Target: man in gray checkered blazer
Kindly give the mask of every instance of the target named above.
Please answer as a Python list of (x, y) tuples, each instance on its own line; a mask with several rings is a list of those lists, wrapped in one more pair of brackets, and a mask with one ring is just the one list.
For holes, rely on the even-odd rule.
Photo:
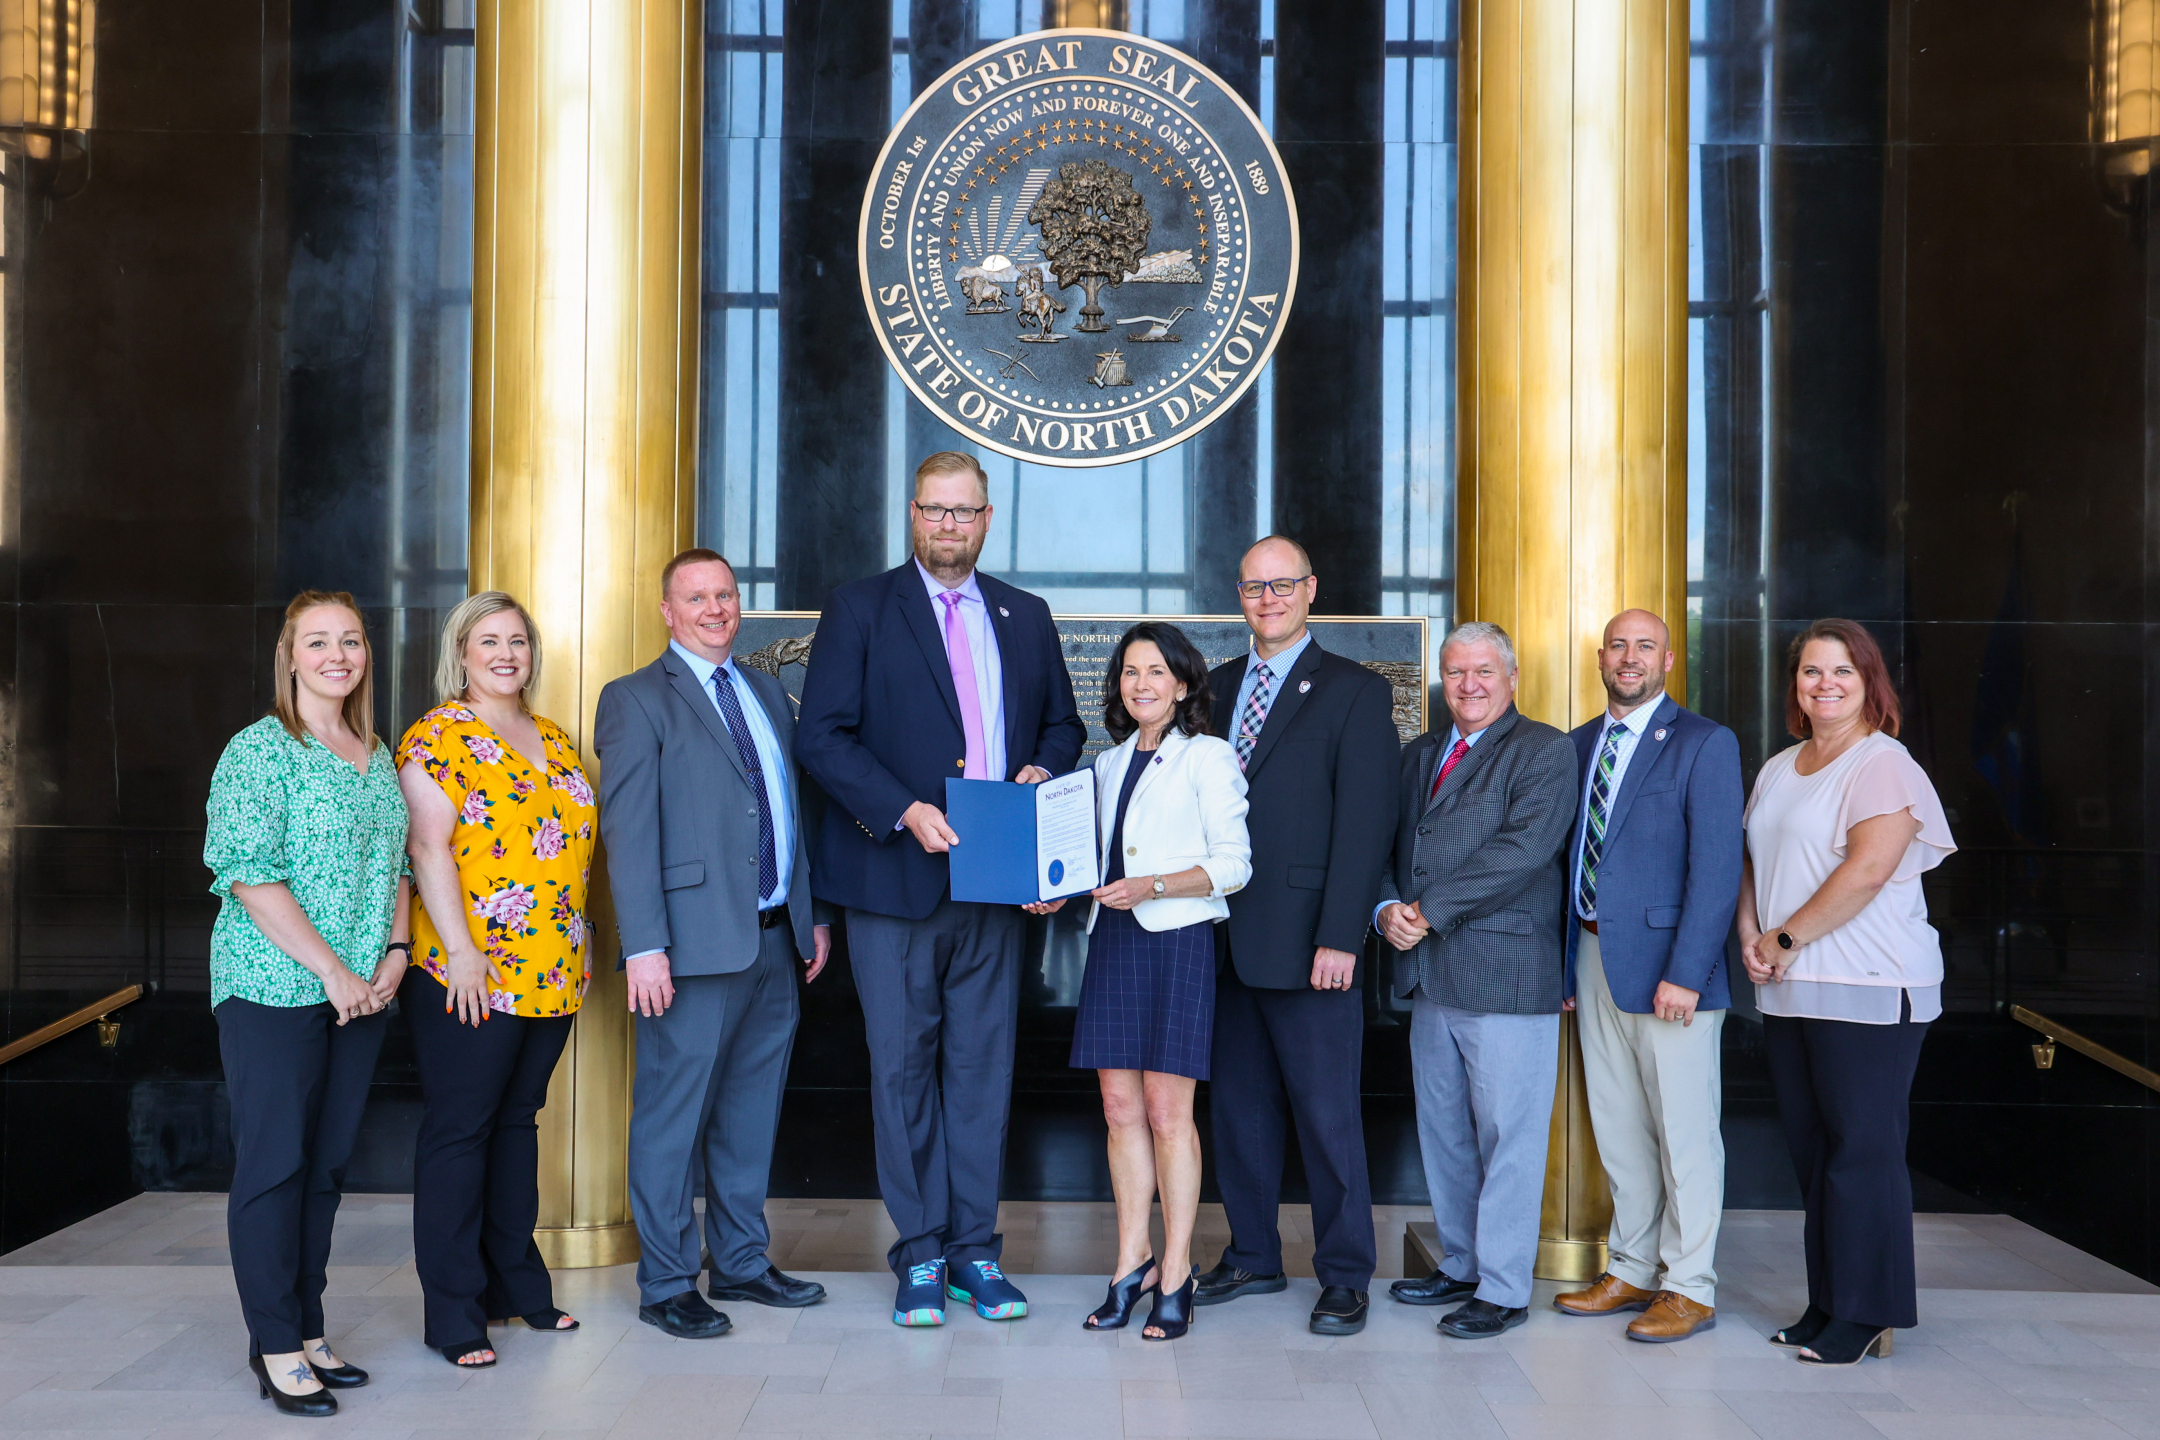
[(1574, 822), (1578, 770), (1568, 736), (1515, 710), (1516, 663), (1511, 640), (1499, 626), (1473, 621), (1451, 631), (1441, 653), (1443, 690), (1452, 724), (1446, 733), (1429, 732), (1403, 751), (1397, 839), (1374, 920), (1398, 952), (1396, 992), (1414, 997), (1411, 1045), (1421, 1151), (1444, 1260), (1432, 1276), (1396, 1282), (1390, 1293), (1405, 1304), (1458, 1304), (1438, 1327), (1459, 1339), (1494, 1337), (1526, 1320), (1539, 1229), (1563, 992), (1564, 857)]

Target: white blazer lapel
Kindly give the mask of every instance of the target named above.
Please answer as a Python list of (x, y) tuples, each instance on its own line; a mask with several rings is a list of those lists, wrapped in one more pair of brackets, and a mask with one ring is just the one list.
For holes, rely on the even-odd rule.
[(1099, 874), (1107, 868), (1117, 800), (1121, 790), (1126, 770), (1136, 751), (1137, 737), (1129, 737), (1118, 746), (1102, 754), (1095, 766), (1098, 810)]
[[(1135, 792), (1128, 811), (1128, 821), (1132, 807), (1137, 809), (1142, 795), (1152, 787), (1160, 775), (1175, 765), (1177, 756), (1184, 747), (1190, 743), (1190, 738), (1174, 730), (1165, 734), (1157, 751), (1150, 755), (1143, 755), (1135, 749), (1133, 760), (1147, 763), (1147, 769), (1136, 783)], [(1137, 736), (1131, 743), (1137, 748)]]

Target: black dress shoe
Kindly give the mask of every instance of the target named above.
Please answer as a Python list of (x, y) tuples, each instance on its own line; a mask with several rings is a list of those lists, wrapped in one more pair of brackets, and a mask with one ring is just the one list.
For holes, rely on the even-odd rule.
[(1443, 1271), (1437, 1269), (1423, 1279), (1405, 1279), (1392, 1282), (1389, 1292), (1391, 1298), (1400, 1303), (1423, 1306), (1447, 1304), (1468, 1299), (1474, 1295), (1478, 1284), (1476, 1280), (1460, 1280), (1446, 1275)]
[(679, 1293), (663, 1303), (639, 1306), (639, 1319), (678, 1338), (691, 1339), (712, 1338), (724, 1334), (733, 1327), (726, 1315), (710, 1307), (696, 1289)]
[(769, 1265), (764, 1273), (744, 1281), (723, 1283), (714, 1277), (708, 1286), (712, 1301), (752, 1303), (779, 1308), (801, 1308), (816, 1304), (826, 1298), (826, 1290), (821, 1284), (791, 1277), (778, 1270), (777, 1266)]
[(1369, 1293), (1338, 1285), (1325, 1286), (1310, 1316), (1308, 1329), (1314, 1334), (1337, 1336), (1357, 1334), (1365, 1328), (1369, 1305)]
[(333, 1416), (338, 1413), (338, 1401), (326, 1388), (303, 1394), (290, 1394), (273, 1385), (261, 1355), (249, 1356), (249, 1365), (258, 1380), (260, 1397), (272, 1400), (276, 1409), (283, 1414), (317, 1418)]
[(1233, 1266), (1225, 1259), (1210, 1270), (1197, 1277), (1194, 1303), (1203, 1306), (1219, 1304), (1247, 1295), (1283, 1292), (1287, 1288), (1287, 1276), (1281, 1272), (1271, 1275), (1257, 1275)]
[(310, 1360), (307, 1364), (319, 1382), (329, 1389), (348, 1389), (366, 1386), (370, 1378), (367, 1370), (348, 1364), (342, 1364), (336, 1367), (323, 1367)]
[(1528, 1314), (1527, 1307), (1503, 1307), (1478, 1299), (1474, 1299), (1441, 1319), (1437, 1328), (1453, 1337), (1470, 1339), (1495, 1337), (1525, 1322)]

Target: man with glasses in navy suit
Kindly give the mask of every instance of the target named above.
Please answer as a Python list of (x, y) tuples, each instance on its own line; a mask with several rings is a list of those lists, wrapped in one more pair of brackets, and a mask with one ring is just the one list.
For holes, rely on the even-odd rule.
[(950, 894), (948, 850), (963, 842), (942, 811), (948, 777), (1036, 783), (1074, 769), (1086, 736), (1049, 608), (1041, 599), (976, 571), (992, 517), (987, 478), (972, 455), (941, 451), (918, 466), (911, 512), (912, 557), (894, 570), (836, 588), (821, 616), (805, 682), (795, 755), (832, 800), (812, 849), (812, 880), (821, 899), (846, 907), (848, 951), (865, 1015), (880, 1191), (899, 1235), (887, 1257), (899, 1280), (895, 1324), (942, 1325), (946, 1296), (970, 1302), (986, 1320), (1024, 1317), (1027, 1299), (999, 1270), (998, 1193), (1011, 1091), (1024, 923), (1020, 907), (956, 901)]

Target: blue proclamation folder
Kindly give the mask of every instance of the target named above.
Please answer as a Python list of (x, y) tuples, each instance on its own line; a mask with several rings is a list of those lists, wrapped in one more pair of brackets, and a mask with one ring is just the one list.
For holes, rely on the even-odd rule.
[(956, 901), (1023, 905), (1083, 892), (1093, 886), (1066, 886), (1054, 863), (1046, 894), (1039, 865), (1037, 787), (1026, 784), (947, 778), (946, 783), (946, 817), (961, 842), (950, 851), (951, 894)]

